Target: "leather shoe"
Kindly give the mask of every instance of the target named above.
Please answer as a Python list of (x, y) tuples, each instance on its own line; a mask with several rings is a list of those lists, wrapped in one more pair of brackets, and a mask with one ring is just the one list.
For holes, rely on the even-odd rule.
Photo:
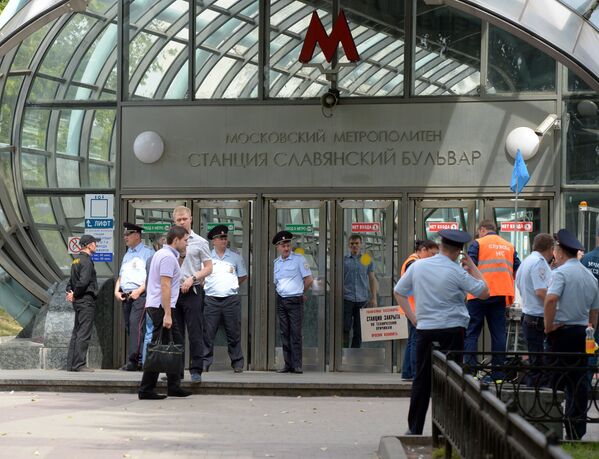
[(239, 367), (240, 368), (235, 368), (233, 369), (234, 373), (241, 373), (243, 372), (243, 368)]
[(193, 394), (191, 393), (193, 392), (180, 388), (176, 389), (167, 391), (168, 396), (173, 397), (187, 397)]
[(86, 367), (87, 366), (83, 366), (76, 369), (71, 370), (73, 371), (78, 372), (92, 372), (96, 371), (92, 368)]
[(292, 371), (292, 369), (287, 367), (285, 367), (276, 371), (278, 372), (276, 373), (291, 373)]
[(139, 392), (141, 393), (138, 393), (138, 398), (141, 400), (162, 400), (166, 398), (167, 398), (167, 396), (162, 394), (160, 394), (153, 392), (143, 393)]
[(128, 364), (123, 365), (120, 369), (120, 370), (125, 371), (137, 371), (141, 369), (141, 367), (131, 362), (126, 363)]
[(201, 375), (200, 373), (192, 373), (191, 376), (191, 382), (194, 383), (201, 383), (202, 380)]
[(303, 372), (302, 368), (300, 367), (296, 367), (298, 368), (294, 368), (291, 372), (297, 374), (302, 374)]

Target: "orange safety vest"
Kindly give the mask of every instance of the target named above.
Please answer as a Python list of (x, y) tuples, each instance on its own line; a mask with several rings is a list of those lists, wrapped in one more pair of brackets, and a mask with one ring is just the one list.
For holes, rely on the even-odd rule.
[[(400, 278), (404, 275), (410, 262), (412, 262), (420, 259), (420, 258), (416, 253), (412, 254), (406, 259), (402, 265), (400, 272)], [(408, 298), (412, 311), (415, 311), (415, 300), (413, 296), (408, 297)], [(404, 314), (403, 310), (401, 310), (401, 314)]]
[[(496, 234), (490, 234), (476, 240), (479, 244), (478, 264), (478, 268), (487, 284), (490, 292), (490, 296), (506, 296), (506, 305), (512, 305), (514, 298), (514, 284), (513, 263), (515, 250), (513, 245)], [(469, 294), (468, 299), (476, 298)]]

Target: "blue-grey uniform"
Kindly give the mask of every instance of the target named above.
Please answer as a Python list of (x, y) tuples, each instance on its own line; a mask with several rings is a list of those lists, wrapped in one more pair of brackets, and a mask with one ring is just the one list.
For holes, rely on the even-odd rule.
[[(304, 310), (304, 278), (312, 275), (309, 265), (302, 255), (292, 252), (284, 259), (280, 256), (274, 261), (274, 281), (276, 293), (276, 307), (281, 339), (284, 361), (284, 366), (279, 372), (302, 373), (302, 326)], [(273, 239), (273, 245), (290, 242), (293, 236), (288, 231), (280, 231)]]
[[(128, 247), (127, 251), (123, 257), (119, 273), (118, 284), (123, 307), (123, 316), (126, 333), (128, 337), (128, 344), (127, 363), (121, 368), (124, 370), (135, 371), (141, 368), (142, 354), (141, 350), (145, 327), (145, 307), (146, 295), (145, 288), (143, 293), (134, 299), (130, 294), (146, 283), (146, 265), (155, 253), (153, 249), (146, 247), (143, 242), (139, 242), (135, 247)], [(141, 234), (143, 228), (134, 224), (126, 222), (123, 224), (125, 237), (128, 244), (133, 240), (129, 239), (135, 233)]]
[[(461, 266), (446, 255), (442, 247), (441, 253), (429, 258), (415, 261), (397, 283), (394, 290), (398, 294), (405, 297), (414, 296), (416, 319), (416, 372), (412, 387), (410, 406), (408, 417), (409, 430), (410, 434), (422, 434), (431, 391), (431, 351), (433, 342), (439, 342), (442, 349), (463, 350), (465, 330), (469, 322), (468, 310), (465, 305), (466, 293), (478, 296), (486, 291), (486, 283), (469, 275)], [(467, 233), (457, 230), (443, 230), (438, 233), (442, 238), (443, 244), (461, 247), (472, 238)]]
[[(544, 352), (544, 301), (536, 294), (536, 290), (546, 290), (552, 277), (551, 268), (542, 254), (534, 250), (521, 264), (517, 272), (515, 281), (522, 300), (522, 330), (529, 352)], [(542, 377), (541, 373), (533, 370), (528, 376), (527, 380), (530, 386), (536, 386)], [(539, 365), (542, 363), (538, 355), (530, 354), (529, 359), (531, 366)]]
[[(206, 372), (213, 362), (214, 342), (221, 319), (224, 325), (231, 365), (236, 372), (241, 372), (244, 365), (244, 360), (241, 343), (241, 302), (239, 294), (239, 279), (248, 276), (244, 261), (238, 253), (226, 248), (221, 258), (214, 248), (211, 253), (213, 265), (212, 274), (205, 279), (204, 320), (204, 354), (203, 367)], [(212, 232), (207, 235), (209, 240), (213, 240), (215, 236)], [(223, 224), (214, 229), (226, 228)], [(224, 232), (225, 237), (228, 232)]]
[[(553, 324), (559, 327), (547, 333), (547, 341), (550, 352), (585, 354), (585, 331), (590, 319), (590, 311), (599, 309), (599, 290), (596, 278), (576, 259), (577, 251), (584, 248), (569, 231), (562, 229), (556, 235), (556, 243), (569, 258), (553, 272), (547, 293), (545, 322), (550, 321), (554, 302), (557, 296), (557, 303)], [(569, 367), (573, 369), (566, 371), (562, 370), (554, 376), (553, 383), (555, 390), (564, 390), (566, 395), (565, 416), (576, 419), (565, 423), (566, 435), (568, 439), (580, 439), (586, 432), (586, 416), (588, 392), (584, 369), (575, 369), (587, 366), (587, 358), (561, 356), (550, 360), (550, 364), (560, 367)]]

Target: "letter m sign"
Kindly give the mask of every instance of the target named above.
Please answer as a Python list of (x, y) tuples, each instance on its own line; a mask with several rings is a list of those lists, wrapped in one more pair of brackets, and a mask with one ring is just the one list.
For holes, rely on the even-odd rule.
[(354, 62), (359, 61), (359, 55), (343, 10), (341, 10), (337, 19), (334, 24), (330, 35), (327, 34), (319, 17), (314, 10), (306, 35), (299, 59), (300, 63), (307, 63), (312, 59), (317, 42), (325, 56), (326, 60), (330, 63), (339, 44), (342, 44), (345, 54), (349, 61)]

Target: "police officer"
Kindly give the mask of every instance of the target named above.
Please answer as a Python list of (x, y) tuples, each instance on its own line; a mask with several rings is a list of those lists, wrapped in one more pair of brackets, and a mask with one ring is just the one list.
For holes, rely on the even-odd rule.
[(558, 267), (554, 270), (544, 303), (544, 315), (545, 331), (550, 352), (567, 352), (582, 353), (582, 357), (574, 357), (563, 356), (552, 359), (551, 363), (559, 367), (575, 367), (569, 371), (561, 371), (554, 376), (554, 389), (565, 390), (566, 396), (565, 416), (573, 420), (565, 423), (567, 440), (577, 440), (583, 437), (586, 432), (586, 415), (588, 396), (588, 389), (584, 370), (575, 370), (576, 367), (585, 367), (588, 360), (584, 357), (585, 347), (585, 329), (590, 322), (596, 328), (599, 311), (599, 291), (597, 280), (577, 259), (577, 252), (584, 249), (582, 245), (567, 229), (560, 229), (555, 237), (556, 243), (554, 250), (555, 261)]
[(92, 334), (95, 312), (95, 303), (98, 293), (98, 287), (94, 263), (91, 258), (96, 249), (98, 240), (93, 236), (85, 234), (80, 239), (79, 243), (81, 250), (79, 254), (73, 261), (71, 267), (71, 275), (66, 287), (67, 294), (65, 299), (73, 303), (75, 314), (74, 325), (67, 355), (67, 371), (94, 371), (86, 366), (86, 354)]
[[(433, 342), (438, 342), (443, 350), (463, 350), (465, 330), (469, 320), (468, 311), (464, 303), (467, 292), (483, 299), (489, 297), (489, 290), (480, 272), (470, 257), (461, 251), (464, 244), (472, 240), (468, 233), (457, 230), (443, 230), (438, 233), (442, 239), (439, 254), (414, 263), (399, 280), (394, 289), (395, 298), (407, 317), (416, 328), (416, 373), (413, 381), (408, 419), (409, 429), (407, 434), (422, 434), (431, 392), (431, 352)], [(413, 295), (415, 300), (415, 314), (411, 309), (408, 297)], [(456, 262), (462, 253), (461, 268)]]
[(214, 341), (221, 319), (224, 325), (228, 346), (228, 352), (234, 372), (239, 373), (243, 372), (244, 360), (241, 344), (241, 302), (239, 294), (239, 285), (247, 279), (247, 271), (242, 257), (228, 248), (228, 227), (224, 225), (217, 225), (208, 233), (207, 238), (213, 242), (212, 259), (213, 270), (211, 275), (206, 278), (204, 288), (205, 292), (204, 307), (204, 350), (203, 371), (208, 371), (213, 361)]
[(303, 373), (302, 366), (302, 327), (304, 308), (305, 294), (312, 284), (313, 280), (309, 265), (303, 256), (291, 251), (291, 241), (294, 235), (287, 231), (280, 231), (273, 237), (272, 244), (276, 246), (279, 256), (274, 262), (274, 281), (276, 292), (276, 308), (282, 344), (284, 361), (284, 367), (277, 372), (281, 373)]
[[(520, 293), (522, 302), (522, 330), (529, 352), (544, 352), (544, 302), (551, 276), (551, 270), (549, 263), (553, 257), (554, 238), (549, 234), (541, 233), (536, 235), (533, 241), (533, 252), (521, 263), (516, 276), (516, 285)], [(532, 386), (539, 385), (541, 374), (533, 368), (527, 379), (527, 383)], [(542, 362), (538, 355), (529, 355), (530, 366), (540, 366)]]
[(141, 239), (142, 227), (125, 221), (124, 225), (124, 240), (127, 250), (123, 258), (118, 278), (115, 283), (114, 295), (117, 301), (122, 302), (123, 308), (123, 316), (126, 333), (129, 341), (127, 361), (121, 370), (136, 371), (141, 369), (141, 355), (140, 350), (143, 333), (145, 326), (145, 316), (144, 311), (146, 295), (146, 263), (154, 255), (154, 250), (145, 246)]

